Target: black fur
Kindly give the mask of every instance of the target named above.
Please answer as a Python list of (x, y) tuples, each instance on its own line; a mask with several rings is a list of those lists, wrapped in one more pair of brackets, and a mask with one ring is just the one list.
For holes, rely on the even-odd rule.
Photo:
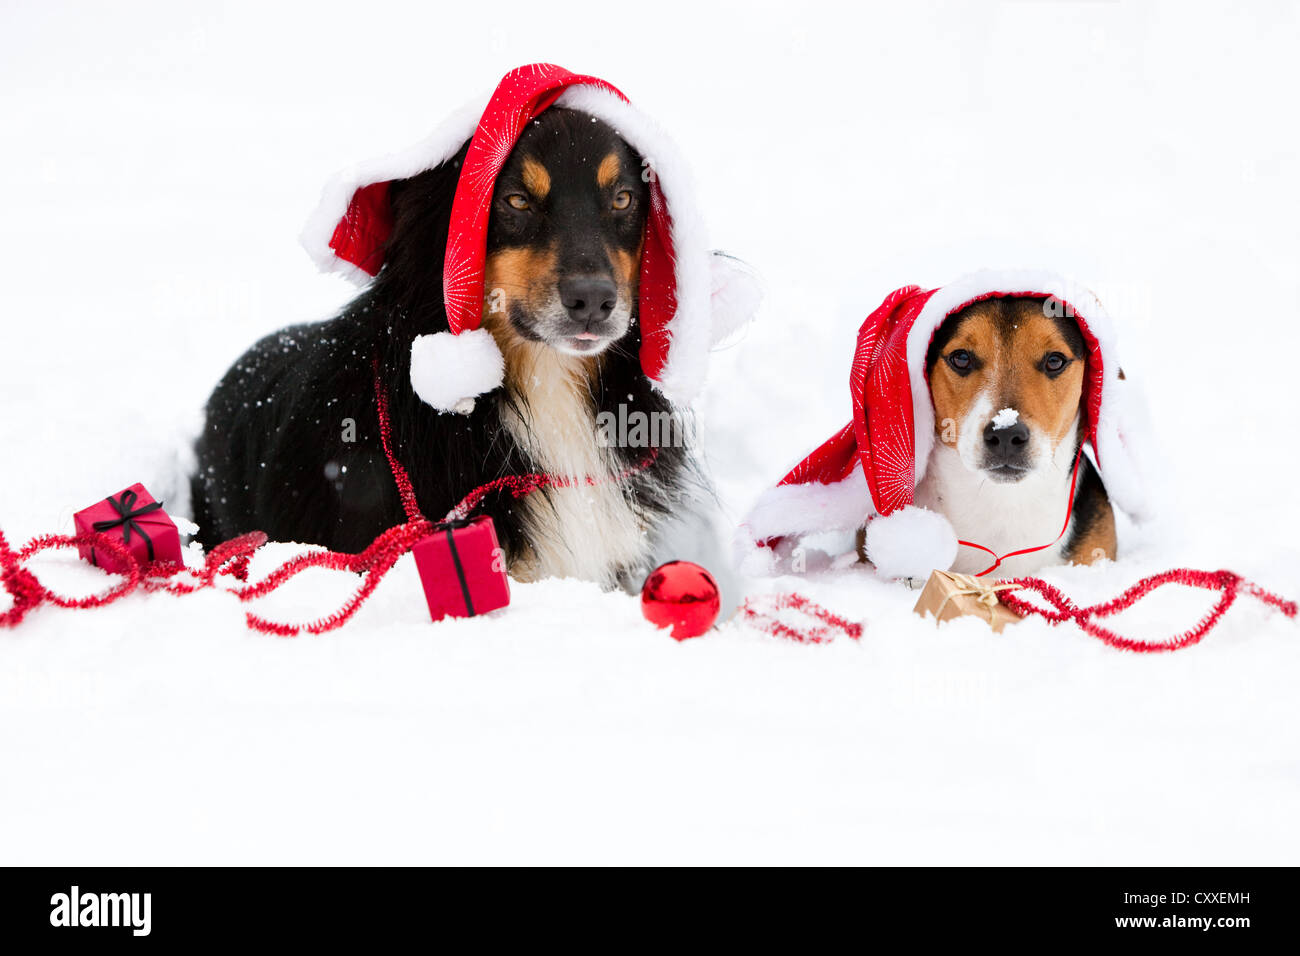
[[(448, 330), (442, 291), (442, 273), (452, 200), (465, 147), (453, 160), (391, 187), (395, 227), (386, 250), (385, 265), (373, 283), (332, 320), (289, 327), (258, 342), (228, 371), (208, 401), (206, 425), (197, 445), (198, 468), (193, 480), (194, 516), (207, 547), (253, 528), (265, 531), (273, 539), (316, 543), (341, 551), (358, 552), (386, 529), (405, 520), (400, 499), (379, 438), (372, 364), (377, 361), (382, 385), (389, 397), (396, 455), (411, 475), (422, 512), (436, 521), (476, 487), (500, 476), (539, 471), (502, 426), (502, 411), (513, 399), (506, 388), (480, 397), (470, 415), (440, 413), (414, 395), (409, 375), (411, 341), (418, 335)], [(649, 414), (673, 410), (639, 370), (639, 328), (634, 315), (629, 331), (605, 353), (601, 373), (589, 383), (594, 411), (616, 411), (620, 403)], [(684, 447), (661, 447), (653, 466), (623, 484), (623, 491), (651, 530), (673, 509), (693, 465)], [(583, 115), (553, 107), (524, 135), (545, 136), (597, 162), (614, 143), (627, 148), (610, 128)], [(487, 497), (482, 510), (493, 518), (508, 562), (527, 544), (516, 501), (503, 492)], [(536, 239), (512, 237), (502, 224), (495, 201), (488, 248)], [(618, 470), (645, 458), (645, 448), (610, 448), (610, 468)], [(349, 420), (355, 425), (355, 442), (344, 441)]]
[(1113, 511), (1099, 473), (1086, 454), (1081, 460), (1069, 531), (1063, 543), (1063, 553), (1069, 556), (1086, 560), (1088, 556), (1075, 554), (1081, 543), (1102, 521), (1113, 520)]

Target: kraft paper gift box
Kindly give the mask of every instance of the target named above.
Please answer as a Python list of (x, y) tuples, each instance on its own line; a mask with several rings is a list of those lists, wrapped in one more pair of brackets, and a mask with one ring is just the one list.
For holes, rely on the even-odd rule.
[[(155, 561), (182, 563), (179, 529), (141, 483), (136, 483), (126, 489), (76, 513), (73, 519), (78, 533), (97, 531), (121, 541), (140, 564)], [(93, 544), (83, 544), (78, 546), (81, 557), (109, 572), (124, 573), (128, 570), (125, 563), (114, 554), (95, 548)]]
[(936, 623), (967, 615), (973, 615), (988, 623), (996, 633), (1008, 624), (1020, 621), (1020, 617), (997, 599), (997, 589), (1008, 587), (1001, 582), (936, 570), (931, 574), (913, 610), (921, 616), (932, 615), (937, 618)]
[(436, 622), (446, 616), (470, 617), (507, 606), (510, 600), (507, 574), (492, 519), (486, 515), (464, 522), (450, 522), (437, 525), (435, 532), (415, 545), (412, 549), (432, 619)]

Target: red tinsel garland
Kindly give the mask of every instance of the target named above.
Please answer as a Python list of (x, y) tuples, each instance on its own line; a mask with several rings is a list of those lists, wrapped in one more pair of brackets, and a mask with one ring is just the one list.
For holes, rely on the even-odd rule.
[[(200, 570), (160, 561), (140, 564), (119, 541), (102, 532), (36, 537), (15, 553), (0, 530), (0, 582), (13, 597), (12, 607), (0, 614), (0, 626), (16, 626), (29, 611), (46, 603), (68, 608), (90, 608), (111, 603), (138, 589), (184, 594), (214, 586), (220, 574), (246, 582), (250, 557), (267, 540), (263, 532), (251, 532), (214, 547)], [(1002, 592), (1001, 601), (1021, 616), (1038, 615), (1052, 624), (1072, 622), (1113, 648), (1138, 652), (1168, 652), (1199, 643), (1244, 592), (1293, 619), (1298, 615), (1297, 605), (1229, 571), (1173, 570), (1143, 578), (1114, 599), (1080, 608), (1053, 585), (1039, 578), (1025, 577), (1008, 582), (1040, 595), (1051, 607), (1045, 608), (1012, 592)], [(350, 619), (400, 557), (436, 526), (422, 518), (391, 528), (359, 555), (320, 551), (294, 557), (258, 583), (230, 589), (242, 602), (264, 597), (309, 566), (362, 573), (365, 581), (336, 612), (302, 626), (275, 622), (249, 612), (245, 617), (250, 627), (265, 633), (288, 637), (304, 631), (317, 634), (337, 628)], [(1223, 592), (1220, 599), (1206, 616), (1192, 628), (1165, 641), (1148, 641), (1124, 637), (1096, 622), (1126, 610), (1154, 590), (1169, 583)], [(741, 617), (780, 637), (803, 643), (826, 643), (838, 632), (857, 640), (863, 625), (845, 620), (798, 593), (748, 598), (740, 608)], [(127, 568), (120, 582), (103, 592), (77, 599), (47, 589), (24, 564), (42, 551), (77, 547), (85, 543), (107, 550)], [(774, 615), (785, 608), (798, 611), (821, 623), (803, 629), (787, 625)]]
[[(1010, 591), (1000, 593), (1001, 602), (1021, 616), (1035, 614), (1054, 624), (1073, 622), (1085, 632), (1118, 649), (1140, 652), (1161, 652), (1178, 650), (1197, 643), (1215, 626), (1241, 593), (1249, 594), (1291, 618), (1297, 616), (1297, 604), (1266, 590), (1228, 570), (1208, 571), (1189, 569), (1175, 569), (1141, 579), (1114, 599), (1086, 607), (1079, 607), (1054, 586), (1038, 578), (1024, 577), (1007, 582), (1040, 595), (1055, 609), (1044, 608)], [(1171, 583), (1223, 592), (1222, 596), (1208, 614), (1192, 628), (1162, 643), (1124, 637), (1097, 623), (1095, 619), (1111, 617), (1132, 606), (1151, 591)]]
[[(0, 581), (13, 598), (13, 605), (0, 616), (0, 626), (16, 626), (29, 611), (46, 603), (67, 608), (85, 608), (103, 606), (119, 599), (139, 588), (151, 591), (165, 590), (171, 593), (182, 594), (213, 586), (218, 574), (227, 573), (239, 580), (246, 580), (248, 561), (254, 550), (266, 541), (266, 535), (258, 531), (246, 534), (219, 545), (207, 556), (204, 568), (195, 570), (172, 562), (138, 562), (121, 541), (103, 532), (88, 532), (75, 535), (44, 535), (33, 539), (15, 553), (0, 530)], [(85, 543), (109, 552), (126, 568), (121, 581), (104, 592), (80, 598), (66, 597), (45, 587), (23, 564), (39, 553), (48, 550), (79, 547)], [(179, 579), (187, 574), (191, 580)]]
[[(220, 574), (246, 583), (251, 557), (268, 539), (262, 531), (250, 532), (213, 547), (200, 570), (162, 561), (142, 563), (119, 541), (102, 532), (38, 536), (15, 553), (0, 530), (0, 584), (14, 597), (12, 607), (0, 614), (0, 626), (15, 627), (29, 611), (47, 602), (67, 609), (104, 606), (140, 588), (183, 594), (214, 586)], [(1053, 586), (1038, 578), (1026, 577), (1009, 582), (1040, 594), (1055, 610), (1044, 608), (1006, 591), (1000, 600), (1021, 616), (1035, 614), (1054, 624), (1072, 621), (1089, 634), (1118, 649), (1145, 652), (1173, 651), (1199, 642), (1244, 591), (1294, 619), (1298, 606), (1230, 572), (1176, 569), (1142, 579), (1114, 600), (1080, 608)], [(362, 584), (337, 611), (304, 625), (278, 623), (248, 612), (245, 620), (255, 631), (289, 637), (305, 631), (317, 634), (340, 627), (352, 617), (402, 555), (439, 527), (420, 512), (410, 477), (392, 451), (388, 402), (376, 369), (376, 399), (382, 444), (409, 521), (387, 530), (359, 555), (319, 550), (290, 559), (260, 582), (230, 589), (243, 602), (264, 597), (301, 572), (313, 566), (362, 574)], [(1094, 622), (1125, 610), (1154, 589), (1170, 583), (1221, 591), (1224, 596), (1195, 627), (1165, 642), (1148, 642), (1124, 637)], [(741, 616), (777, 636), (803, 643), (826, 643), (838, 632), (857, 640), (863, 625), (845, 620), (796, 592), (748, 598), (740, 609)], [(47, 589), (23, 564), (39, 552), (91, 544), (117, 557), (126, 569), (122, 581), (102, 593), (71, 599)], [(652, 465), (658, 452), (653, 448), (645, 460), (614, 476), (575, 478), (542, 474), (508, 475), (472, 490), (448, 515), (445, 521), (465, 519), (489, 493), (504, 489), (517, 499), (542, 488), (620, 481)], [(785, 624), (774, 615), (782, 609), (795, 610), (820, 623), (801, 629)]]
[[(0, 626), (16, 626), (28, 612), (44, 603), (77, 608), (101, 606), (123, 597), (140, 587), (180, 594), (215, 586), (218, 575), (227, 575), (245, 583), (252, 554), (268, 540), (264, 532), (254, 531), (219, 544), (207, 555), (203, 569), (196, 570), (171, 562), (139, 562), (122, 543), (101, 532), (37, 537), (15, 554), (0, 531), (0, 582), (14, 597), (14, 605), (0, 616)], [(339, 609), (306, 625), (275, 622), (250, 612), (245, 615), (248, 626), (263, 633), (289, 637), (305, 632), (317, 634), (340, 627), (352, 617), (404, 553), (440, 528), (421, 513), (410, 477), (392, 450), (389, 405), (376, 367), (375, 389), (381, 441), (408, 520), (382, 533), (369, 547), (357, 554), (318, 550), (290, 559), (258, 583), (229, 589), (243, 602), (266, 596), (305, 569), (319, 567), (362, 574), (363, 582)], [(123, 581), (103, 593), (78, 599), (68, 598), (49, 590), (21, 564), (43, 550), (92, 544), (119, 558), (127, 569)], [(472, 490), (443, 521), (466, 519), (490, 492), (506, 490), (516, 499), (546, 487), (560, 488), (623, 480), (655, 463), (658, 450), (654, 448), (643, 461), (611, 476), (577, 478), (544, 474), (507, 475)]]
[[(0, 581), (13, 598), (12, 606), (0, 616), (0, 625), (15, 627), (29, 611), (47, 602), (65, 608), (86, 608), (106, 605), (132, 591), (140, 584), (142, 571), (134, 557), (121, 542), (102, 532), (91, 532), (75, 535), (45, 535), (32, 539), (17, 553), (12, 550), (4, 534), (0, 530)], [(21, 564), (42, 551), (88, 544), (103, 548), (124, 563), (128, 570), (122, 581), (105, 592), (81, 598), (67, 598), (49, 590)]]
[[(843, 618), (796, 592), (774, 595), (762, 595), (746, 599), (740, 609), (740, 617), (755, 624), (772, 635), (802, 643), (817, 644), (830, 642), (839, 633), (856, 640), (863, 633), (863, 625)], [(775, 614), (784, 609), (796, 610), (820, 623), (803, 628), (793, 627), (781, 621)]]

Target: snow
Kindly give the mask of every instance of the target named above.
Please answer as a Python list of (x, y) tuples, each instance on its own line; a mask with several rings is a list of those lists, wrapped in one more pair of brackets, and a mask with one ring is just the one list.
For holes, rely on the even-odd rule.
[[(1274, 363), (1300, 353), (1299, 133), (1275, 107), (1299, 81), (1300, 12), (1281, 4), (1188, 17), (1182, 4), (938, 4), (662, 6), (636, 24), (636, 42), (610, 43), (602, 4), (573, 3), (567, 16), (538, 20), (524, 4), (500, 4), (486, 32), (476, 8), (239, 5), (181, 12), (171, 5), (8, 5), (0, 15), (0, 172), (10, 187), (0, 257), (7, 306), (0, 392), (0, 525), (12, 541), (71, 526), (72, 512), (137, 480), (178, 508), (176, 475), (208, 391), (231, 362), (266, 331), (331, 314), (352, 292), (342, 278), (318, 275), (295, 240), (328, 175), (353, 161), (413, 142), (511, 66), (542, 58), (610, 78), (668, 128), (691, 161), (713, 239), (757, 268), (769, 293), (760, 321), (717, 350), (699, 414), (708, 459), (731, 519), (847, 417), (847, 374), (857, 324), (895, 286), (938, 286), (978, 267), (1044, 267), (1073, 275), (1093, 288), (1119, 323), (1127, 371), (1144, 376), (1170, 474), (1159, 524), (1122, 527), (1119, 562), (1050, 575), (1081, 602), (1112, 596), (1144, 574), (1175, 566), (1226, 568), (1300, 598), (1293, 383)], [(0, 640), (0, 861), (8, 864), (496, 862), (1293, 863), (1298, 859), (1300, 626), (1243, 598), (1202, 645), (1171, 655), (1123, 655), (1078, 632), (1029, 620), (995, 635), (973, 618), (938, 626), (911, 613), (917, 592), (836, 565), (751, 586), (799, 591), (866, 627), (861, 640), (801, 647), (732, 623), (680, 645), (643, 622), (635, 599), (569, 580), (514, 586), (512, 607), (481, 619), (430, 624), (409, 555), (347, 628), (316, 639), (277, 640), (246, 630), (238, 603), (225, 594), (137, 596), (98, 611), (39, 610)], [(1157, 637), (1187, 628), (1213, 603), (1212, 595), (1164, 590), (1115, 622), (1122, 632)], [(290, 619), (328, 612), (352, 583), (312, 571), (258, 612)], [(103, 587), (101, 574), (61, 552), (35, 562), (42, 581), (69, 590)], [(263, 571), (297, 550), (280, 543), (257, 558)]]
[(1003, 430), (1012, 427), (1017, 423), (1019, 414), (1017, 409), (1008, 407), (1001, 410), (990, 420), (994, 430)]

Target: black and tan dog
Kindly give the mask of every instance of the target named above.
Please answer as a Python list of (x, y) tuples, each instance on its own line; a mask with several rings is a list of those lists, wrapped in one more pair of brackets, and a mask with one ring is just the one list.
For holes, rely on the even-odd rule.
[[(977, 301), (947, 318), (931, 340), (925, 364), (934, 411), (936, 440), (926, 474), (916, 491), (916, 503), (946, 516), (961, 540), (977, 542), (1000, 554), (1053, 541), (1059, 534), (1068, 509), (1074, 465), (1084, 438), (1086, 345), (1077, 321), (1046, 306), (1044, 297), (1011, 296)], [(1088, 457), (1081, 459), (1069, 527), (1052, 548), (1007, 560), (999, 569), (1001, 576), (1027, 573), (1047, 564), (1066, 562), (1086, 564), (1116, 555), (1115, 518), (1103, 483)], [(986, 553), (962, 547), (953, 570), (976, 573), (990, 563)]]
[[(504, 475), (531, 473), (594, 477), (596, 484), (541, 491), (517, 501), (504, 493), (487, 498), (483, 511), (493, 517), (512, 575), (523, 580), (554, 575), (636, 585), (649, 565), (656, 532), (679, 503), (693, 473), (691, 456), (678, 437), (634, 448), (601, 441), (595, 422), (602, 411), (665, 416), (674, 410), (639, 365), (638, 276), (649, 198), (642, 157), (611, 126), (581, 111), (554, 106), (529, 123), (494, 183), (487, 236), (483, 320), (505, 359), (504, 385), (477, 401), (469, 414), (445, 414), (421, 402), (410, 386), (411, 340), (448, 329), (442, 279), (451, 208), (468, 143), (448, 162), (391, 184), (392, 231), (377, 278), (337, 316), (323, 323), (291, 327), (265, 338), (235, 363), (210, 398), (192, 491), (196, 519), (206, 545), (256, 527), (276, 539), (316, 543), (356, 552), (405, 517), (376, 425), (373, 362), (390, 395), (396, 455), (409, 471), (423, 512), (440, 517), (473, 488)], [(643, 463), (651, 451), (653, 463), (622, 481), (610, 478)], [(354, 422), (353, 440), (341, 439), (340, 422)]]

